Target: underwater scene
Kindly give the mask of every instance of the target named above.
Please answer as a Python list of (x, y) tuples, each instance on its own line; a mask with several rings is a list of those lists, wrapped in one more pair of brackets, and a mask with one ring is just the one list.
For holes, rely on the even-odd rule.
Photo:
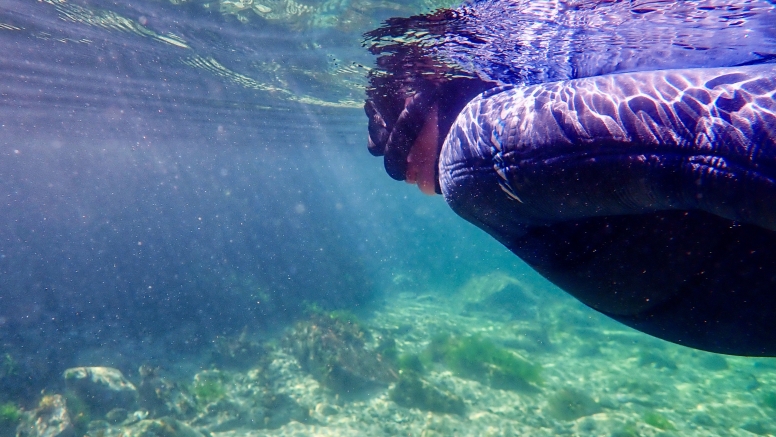
[(517, 436), (776, 436), (776, 255), (776, 106), (776, 3), (769, 1), (471, 0), (2, 0), (0, 12), (0, 437)]

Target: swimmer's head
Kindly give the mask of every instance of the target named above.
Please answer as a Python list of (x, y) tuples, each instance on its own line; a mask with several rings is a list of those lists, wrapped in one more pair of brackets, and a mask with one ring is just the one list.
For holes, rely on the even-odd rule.
[(421, 191), (427, 194), (441, 193), (438, 180), (438, 157), (444, 140), (451, 125), (459, 113), (469, 100), (494, 85), (475, 80), (458, 78), (449, 80), (441, 84), (425, 83), (422, 87), (415, 83), (415, 88), (420, 90), (408, 97), (401, 95), (399, 89), (383, 90), (374, 89), (368, 90), (368, 99), (365, 106), (366, 113), (369, 118), (369, 151), (376, 156), (384, 156), (385, 171), (394, 179), (418, 185)]

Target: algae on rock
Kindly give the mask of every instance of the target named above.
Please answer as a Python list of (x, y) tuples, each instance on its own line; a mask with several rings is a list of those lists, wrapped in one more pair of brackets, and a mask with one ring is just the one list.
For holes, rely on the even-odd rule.
[(67, 387), (73, 398), (84, 403), (87, 409), (96, 415), (103, 416), (113, 408), (120, 408), (133, 409), (137, 407), (138, 394), (134, 385), (124, 377), (121, 371), (107, 367), (77, 367), (65, 370), (63, 376)]
[(227, 377), (224, 373), (216, 370), (208, 370), (196, 374), (194, 380), (191, 390), (197, 400), (201, 405), (205, 405), (217, 401), (225, 396), (226, 392), (225, 384)]
[(424, 373), (425, 369), (421, 359), (418, 355), (414, 354), (403, 354), (398, 356), (397, 361), (397, 368), (401, 371), (410, 371), (415, 373), (420, 374)]
[(654, 411), (649, 411), (644, 414), (643, 418), (645, 423), (656, 428), (663, 430), (674, 430), (676, 429), (672, 422), (669, 421), (665, 416), (658, 412)]
[(367, 342), (372, 336), (353, 316), (346, 312), (325, 313), (318, 311), (311, 311), (309, 319), (298, 322), (285, 338), (284, 343), (297, 359), (304, 370), (308, 372), (324, 386), (338, 393), (342, 394), (358, 392), (376, 386), (385, 386), (397, 377), (389, 359), (384, 358), (376, 347), (370, 347)]

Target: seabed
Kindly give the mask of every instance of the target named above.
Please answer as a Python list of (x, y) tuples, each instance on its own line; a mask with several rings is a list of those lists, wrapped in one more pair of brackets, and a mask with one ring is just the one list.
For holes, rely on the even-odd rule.
[[(348, 313), (320, 313), (288, 330), (282, 338), (264, 343), (254, 364), (238, 370), (213, 368), (200, 372), (193, 381), (167, 381), (167, 413), (129, 412), (113, 423), (97, 416), (80, 426), (91, 436), (178, 436), (247, 437), (270, 436), (559, 436), (736, 436), (773, 435), (776, 430), (776, 359), (723, 356), (689, 349), (646, 336), (607, 319), (559, 292), (498, 274), (474, 279), (459, 290), (449, 293), (390, 292), (381, 306), (359, 321)], [(429, 351), (443, 339), (473, 339), (514, 357), (537, 372), (521, 386), (510, 386), (494, 376), (499, 364), (481, 363), (482, 374), (467, 372)], [(346, 366), (359, 353), (371, 354), (383, 375), (352, 390), (332, 380), (332, 363)], [(419, 392), (397, 393), (398, 380), (422, 381), (422, 386), (434, 394), (425, 397)], [(325, 349), (339, 335), (350, 336), (344, 352)], [(308, 343), (302, 352), (295, 345), (317, 341), (316, 331), (328, 339), (318, 352)], [(29, 423), (37, 412), (24, 412)], [(203, 385), (202, 381), (217, 381), (212, 385)], [(178, 407), (170, 407), (176, 395)]]

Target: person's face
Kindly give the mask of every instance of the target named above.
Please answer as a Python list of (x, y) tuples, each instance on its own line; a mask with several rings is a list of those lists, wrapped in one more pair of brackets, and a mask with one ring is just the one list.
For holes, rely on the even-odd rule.
[(428, 195), (435, 195), (436, 177), (437, 147), (439, 134), (438, 119), (438, 110), (437, 105), (433, 105), (430, 109), (423, 126), (418, 136), (415, 140), (407, 157), (406, 183), (417, 184), (421, 192)]

